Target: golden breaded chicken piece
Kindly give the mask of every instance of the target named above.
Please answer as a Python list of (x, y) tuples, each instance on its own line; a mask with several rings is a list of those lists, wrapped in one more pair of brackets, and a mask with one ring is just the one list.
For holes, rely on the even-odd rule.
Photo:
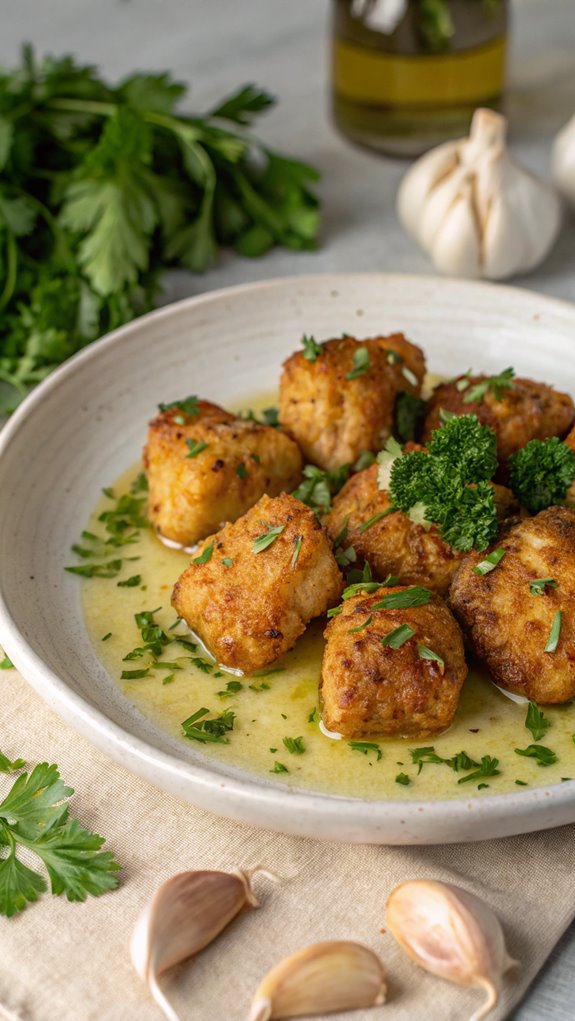
[[(445, 595), (460, 561), (465, 554), (454, 549), (443, 541), (435, 524), (428, 528), (413, 522), (402, 510), (388, 513), (391, 503), (388, 492), (377, 487), (378, 464), (351, 476), (334, 500), (331, 510), (323, 522), (333, 543), (348, 522), (343, 548), (351, 546), (360, 559), (368, 562), (376, 579), (383, 580), (389, 574), (397, 576), (404, 585), (421, 584)], [(503, 518), (517, 509), (511, 491), (501, 486), (495, 486), (498, 511)], [(415, 444), (409, 444), (408, 448), (417, 449)]]
[[(284, 428), (298, 443), (306, 459), (325, 470), (333, 470), (345, 464), (353, 463), (363, 450), (380, 450), (391, 431), (398, 380), (402, 381), (401, 389), (418, 389), (419, 383), (414, 387), (402, 376), (400, 362), (392, 366), (388, 359), (392, 342), (401, 347), (397, 338), (390, 338), (390, 347), (385, 349), (386, 338), (369, 339), (359, 342), (347, 336), (323, 342), (315, 360), (310, 361), (299, 351), (291, 355), (284, 364), (280, 384), (280, 420)], [(411, 350), (414, 346), (404, 340), (406, 363), (409, 354), (409, 368), (417, 362)]]
[(190, 414), (178, 407), (170, 407), (163, 411), (150, 423), (144, 461), (149, 487), (149, 518), (160, 534), (185, 546), (192, 545), (221, 526), (226, 521), (233, 521), (255, 504), (264, 493), (274, 496), (284, 490), (292, 490), (299, 483), (302, 464), (301, 454), (294, 441), (277, 429), (237, 418), (217, 406), (205, 401), (197, 401), (197, 412)]
[[(524, 446), (532, 439), (545, 439), (552, 436), (564, 437), (575, 421), (575, 405), (569, 395), (554, 390), (548, 385), (527, 379), (513, 378), (511, 387), (501, 390), (499, 399), (491, 389), (487, 389), (481, 400), (466, 403), (465, 398), (473, 386), (489, 380), (488, 376), (463, 377), (436, 387), (429, 401), (424, 427), (423, 442), (427, 442), (433, 431), (441, 426), (440, 413), (442, 409), (458, 414), (476, 414), (481, 424), (494, 428), (497, 438), (497, 451), (502, 470), (499, 477), (506, 479), (506, 462), (510, 455)], [(464, 390), (458, 388), (464, 381), (469, 384)]]
[(398, 392), (406, 391), (418, 396), (420, 395), (426, 369), (425, 355), (422, 349), (408, 340), (401, 332), (387, 336), (379, 336), (371, 339), (377, 341), (386, 354), (387, 360), (394, 371), (396, 388)]
[[(383, 588), (371, 595), (357, 595), (344, 602), (342, 612), (330, 621), (325, 632), (327, 642), (323, 658), (321, 680), (322, 718), (327, 728), (352, 739), (376, 734), (417, 738), (427, 737), (445, 730), (451, 723), (456, 711), (462, 686), (467, 674), (462, 635), (455, 619), (440, 596), (433, 594), (426, 605), (397, 609), (376, 608), (385, 596), (406, 591), (405, 587)], [(382, 645), (382, 638), (406, 624), (415, 632), (398, 648)], [(422, 645), (438, 655), (443, 662), (422, 656)]]
[[(343, 581), (326, 535), (313, 512), (294, 496), (283, 494), (274, 498), (263, 496), (253, 508), (204, 542), (200, 551), (175, 585), (172, 598), (174, 608), (202, 640), (220, 664), (251, 673), (271, 663), (289, 649), (303, 632), (309, 621), (337, 603), (343, 587)], [(258, 552), (258, 547), (265, 546), (265, 535), (272, 541)]]
[[(575, 513), (564, 507), (552, 507), (515, 525), (496, 545), (506, 552), (497, 567), (488, 574), (478, 575), (472, 571), (487, 554), (469, 554), (462, 562), (452, 584), (450, 602), (476, 655), (485, 661), (496, 683), (502, 687), (539, 703), (561, 703), (575, 697)], [(557, 611), (562, 613), (559, 640), (555, 652), (545, 652)], [(545, 586), (541, 595), (531, 595), (530, 582), (542, 578), (553, 578), (558, 587)]]

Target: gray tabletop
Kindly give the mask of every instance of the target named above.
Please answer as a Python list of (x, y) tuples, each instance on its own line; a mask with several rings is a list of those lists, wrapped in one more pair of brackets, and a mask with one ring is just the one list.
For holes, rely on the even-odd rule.
[[(321, 189), (324, 213), (321, 247), (315, 254), (276, 250), (257, 262), (226, 255), (214, 270), (200, 277), (174, 273), (166, 288), (170, 299), (245, 281), (308, 272), (377, 270), (420, 273), (433, 272), (427, 260), (398, 227), (393, 198), (406, 164), (385, 159), (346, 144), (331, 127), (328, 110), (327, 0), (97, 0), (17, 0), (1, 0), (0, 63), (15, 64), (21, 43), (30, 40), (40, 52), (72, 52), (84, 61), (97, 63), (112, 78), (136, 70), (170, 70), (178, 77), (191, 83), (194, 108), (199, 111), (242, 83), (252, 81), (267, 87), (279, 97), (279, 107), (260, 122), (258, 130), (269, 143), (315, 164), (323, 174)], [(575, 5), (573, 0), (515, 0), (508, 111), (511, 119), (513, 149), (527, 167), (544, 174), (548, 172), (550, 138), (575, 111)], [(571, 927), (512, 1021), (572, 1021), (575, 1014), (575, 929)], [(575, 301), (575, 222), (568, 223), (550, 257), (536, 272), (514, 283)]]

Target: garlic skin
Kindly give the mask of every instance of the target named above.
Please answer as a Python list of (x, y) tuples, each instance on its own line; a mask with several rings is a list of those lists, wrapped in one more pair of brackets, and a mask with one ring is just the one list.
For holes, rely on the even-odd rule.
[(545, 258), (560, 230), (562, 215), (561, 201), (552, 188), (511, 160), (505, 144), (506, 119), (492, 110), (480, 108), (474, 112), (469, 137), (445, 143), (425, 154), (408, 170), (401, 183), (397, 199), (397, 210), (401, 223), (431, 257), (438, 269), (449, 275), (499, 280), (531, 270)]
[(460, 985), (485, 988), (487, 995), (485, 1002), (468, 1021), (481, 1021), (497, 1003), (504, 974), (518, 963), (507, 954), (501, 925), (490, 907), (471, 893), (453, 885), (433, 880), (415, 880), (403, 883), (393, 890), (387, 902), (387, 926), (397, 941), (415, 963), (431, 973)]
[(556, 187), (571, 207), (575, 210), (575, 114), (556, 136), (552, 150), (552, 177)]
[(289, 956), (269, 971), (256, 991), (247, 1021), (269, 1021), (275, 1019), (372, 1007), (385, 1002), (386, 988), (382, 963), (372, 951), (360, 944), (348, 941), (330, 941), (313, 944)]
[(136, 924), (130, 943), (130, 950), (133, 966), (142, 980), (148, 983), (151, 993), (169, 1021), (180, 1021), (159, 987), (158, 980), (162, 973), (202, 950), (213, 941), (241, 910), (247, 907), (255, 908), (259, 906), (251, 887), (251, 876), (257, 869), (251, 873), (240, 871), (230, 873), (215, 871), (190, 871), (177, 874), (161, 885), (143, 910)]

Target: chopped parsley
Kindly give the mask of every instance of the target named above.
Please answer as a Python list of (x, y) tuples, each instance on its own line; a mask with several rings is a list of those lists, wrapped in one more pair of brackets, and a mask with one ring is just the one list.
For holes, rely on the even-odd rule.
[(550, 577), (546, 578), (533, 579), (529, 582), (530, 594), (534, 596), (540, 596), (544, 594), (546, 587), (553, 588), (557, 588), (558, 582), (554, 579)]
[(214, 544), (214, 540), (212, 540), (204, 549), (200, 555), (192, 559), (191, 563), (198, 565), (203, 565), (210, 561), (213, 554)]
[(377, 762), (382, 759), (382, 753), (378, 743), (373, 742), (355, 741), (353, 740), (348, 742), (348, 745), (352, 750), (357, 751), (367, 756), (371, 752), (375, 753)]
[(233, 559), (228, 557), (224, 557), (221, 562), (226, 568), (230, 568), (233, 564)]
[(393, 506), (389, 506), (384, 510), (380, 511), (358, 526), (356, 530), (361, 534), (369, 529), (380, 520), (388, 516), (398, 509)]
[(408, 775), (402, 772), (398, 774), (395, 778), (395, 783), (406, 786), (411, 783), (410, 779)]
[(108, 640), (112, 637), (112, 632), (108, 632), (106, 635), (101, 638), (101, 641), (104, 642)]
[(372, 609), (398, 609), (421, 606), (429, 603), (433, 599), (433, 594), (429, 589), (419, 586), (412, 586), (397, 592), (391, 593), (383, 598), (380, 602), (373, 604)]
[(149, 667), (146, 668), (139, 669), (133, 670), (123, 670), (121, 674), (121, 679), (131, 680), (140, 679), (149, 676)]
[(345, 570), (349, 566), (357, 561), (357, 554), (353, 546), (349, 546), (345, 548), (339, 547), (334, 548), (334, 557), (339, 567)]
[(536, 742), (542, 739), (552, 723), (545, 716), (541, 709), (534, 702), (530, 701), (528, 707), (525, 722), (525, 726), (531, 733), (533, 738)]
[(236, 474), (240, 479), (244, 480), (248, 478), (248, 472), (244, 464), (241, 463), (236, 466)]
[(417, 387), (418, 385), (418, 380), (415, 374), (411, 369), (404, 365), (401, 369), (401, 372), (403, 376), (410, 385)]
[(503, 371), (498, 375), (487, 378), (472, 386), (466, 393), (464, 399), (464, 403), (473, 403), (482, 401), (488, 391), (492, 392), (496, 400), (500, 400), (506, 390), (510, 389), (513, 385), (513, 381), (515, 374), (513, 368), (509, 367)]
[(203, 707), (182, 722), (182, 729), (186, 738), (204, 743), (229, 743), (228, 733), (233, 730), (236, 716), (230, 709), (218, 716), (206, 719), (210, 710)]
[(242, 682), (236, 680), (232, 680), (226, 683), (226, 688), (215, 693), (222, 698), (227, 698), (232, 697), (244, 688)]
[(191, 438), (186, 438), (186, 444), (188, 447), (189, 451), (185, 458), (192, 459), (196, 457), (208, 447), (207, 442), (203, 441), (196, 442)]
[(371, 624), (374, 616), (370, 614), (363, 623), (356, 627), (349, 630), (351, 634), (359, 632), (363, 630)]
[(480, 562), (473, 568), (473, 573), (477, 575), (482, 576), (487, 574), (494, 570), (504, 557), (506, 552), (503, 548), (497, 548), (490, 553)]
[(303, 357), (310, 362), (315, 362), (321, 353), (322, 349), (321, 345), (316, 342), (313, 336), (303, 335), (301, 342), (303, 346)]
[(376, 456), (369, 449), (361, 452), (359, 456), (353, 465), (354, 472), (358, 473), (372, 466), (376, 461)]
[(307, 720), (308, 723), (315, 723), (318, 717), (318, 712), (317, 707), (316, 708), (315, 706), (309, 714)]
[(418, 656), (422, 659), (437, 662), (442, 669), (445, 665), (443, 658), (433, 650), (427, 646), (421, 643), (417, 643), (417, 648)]
[(124, 587), (129, 588), (136, 587), (140, 585), (142, 580), (141, 575), (137, 574), (116, 583), (118, 587)]
[(293, 754), (301, 755), (306, 751), (303, 737), (300, 736), (295, 738), (287, 737), (282, 738), (282, 742), (287, 751)]
[(279, 761), (275, 761), (274, 766), (270, 771), (272, 773), (277, 773), (275, 774), (284, 773), (289, 773), (289, 768)]
[(295, 568), (299, 557), (303, 541), (303, 536), (299, 535), (294, 538), (294, 550), (292, 556), (291, 563), (291, 567)]
[(353, 360), (353, 367), (345, 376), (345, 380), (353, 380), (367, 373), (370, 368), (370, 362), (368, 349), (364, 347), (360, 347), (354, 351)]
[(470, 782), (483, 777), (494, 776), (500, 775), (499, 764), (499, 760), (488, 755), (482, 757), (480, 766), (472, 772), (460, 778), (457, 782), (459, 784)]
[(174, 409), (182, 410), (187, 417), (193, 417), (199, 415), (200, 411), (198, 404), (198, 399), (196, 395), (192, 395), (185, 398), (168, 403), (160, 403), (158, 406), (160, 411), (165, 412)]
[(548, 653), (552, 653), (556, 651), (558, 645), (562, 623), (562, 610), (557, 610), (554, 616), (548, 640), (545, 646), (544, 651)]
[(558, 757), (552, 750), (545, 746), (535, 743), (530, 745), (523, 749), (515, 749), (515, 753), (521, 756), (534, 758), (539, 766), (544, 767), (550, 766), (558, 761)]
[(267, 531), (263, 533), (254, 540), (253, 545), (253, 552), (258, 554), (272, 545), (280, 534), (285, 530), (285, 524), (280, 526), (272, 527), (273, 526), (268, 527)]
[(551, 437), (545, 440), (532, 440), (509, 458), (510, 476), (510, 486), (514, 494), (520, 502), (530, 513), (535, 514), (550, 506), (563, 503), (570, 487), (575, 480), (575, 452), (557, 437)]
[(5, 653), (0, 661), (0, 669), (4, 670), (13, 669), (14, 665), (8, 656)]
[(398, 649), (402, 646), (417, 632), (407, 624), (402, 624), (386, 635), (381, 640), (381, 644), (392, 649)]
[(294, 490), (292, 495), (308, 506), (318, 515), (326, 514), (331, 508), (333, 496), (337, 494), (346, 481), (349, 475), (349, 466), (345, 465), (331, 472), (323, 470), (313, 465), (306, 465), (303, 470), (303, 482)]

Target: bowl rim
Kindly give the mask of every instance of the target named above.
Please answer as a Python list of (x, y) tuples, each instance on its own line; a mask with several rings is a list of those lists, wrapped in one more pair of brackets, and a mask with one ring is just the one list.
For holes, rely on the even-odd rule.
[[(379, 826), (407, 827), (406, 814), (426, 812), (428, 822), (445, 823), (450, 830), (459, 821), (463, 832), (453, 840), (467, 840), (464, 820), (485, 816), (491, 821), (503, 820), (511, 814), (528, 820), (536, 804), (544, 801), (555, 810), (575, 804), (575, 781), (478, 797), (441, 800), (402, 799), (382, 800), (356, 798), (262, 782), (257, 774), (225, 775), (154, 746), (127, 731), (75, 691), (43, 661), (20, 632), (7, 607), (0, 580), (0, 643), (13, 663), (46, 703), (87, 739), (124, 766), (151, 780), (151, 772), (171, 782), (169, 789), (192, 789), (202, 807), (218, 813), (218, 804), (209, 805), (207, 796), (218, 786), (239, 809), (236, 817), (267, 828), (282, 829), (278, 824), (260, 822), (267, 809), (277, 816), (285, 811), (304, 820), (312, 817), (329, 823), (329, 839), (334, 839), (333, 828), (339, 821), (343, 830), (365, 826), (367, 810), (371, 819), (370, 829), (375, 833)], [(424, 275), (375, 272), (357, 273), (325, 273), (278, 277), (216, 289), (176, 301), (129, 322), (80, 350), (55, 370), (27, 396), (0, 431), (0, 459), (46, 395), (64, 385), (88, 362), (96, 360), (139, 331), (143, 323), (157, 322), (205, 304), (264, 289), (327, 281), (341, 287), (351, 280), (371, 282), (391, 278), (395, 283), (469, 290), (490, 299), (495, 289), (526, 303), (537, 301), (551, 312), (568, 316), (575, 324), (575, 306), (567, 301), (518, 287)], [(513, 827), (516, 833), (532, 827)], [(537, 829), (558, 824), (550, 821)], [(292, 826), (284, 832), (298, 832)], [(223, 814), (230, 815), (229, 807)]]

